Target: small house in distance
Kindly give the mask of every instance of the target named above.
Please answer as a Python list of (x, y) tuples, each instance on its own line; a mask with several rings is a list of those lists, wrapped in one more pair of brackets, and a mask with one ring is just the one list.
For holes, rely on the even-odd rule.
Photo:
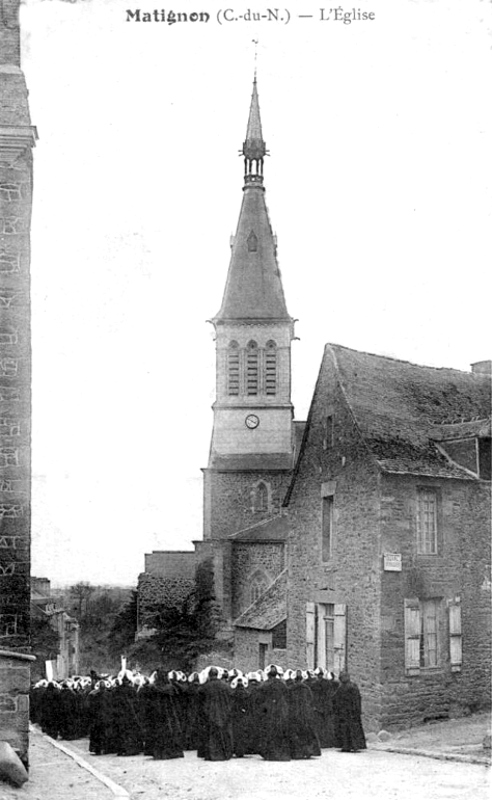
[[(31, 611), (32, 619), (46, 619), (52, 629), (58, 636), (58, 647), (56, 653), (52, 653), (46, 668), (50, 670), (50, 675), (56, 680), (63, 680), (79, 672), (80, 653), (79, 626), (77, 619), (60, 607), (51, 593), (51, 581), (44, 577), (38, 578), (31, 575)], [(44, 671), (45, 665), (37, 665), (36, 671), (44, 677)]]
[[(491, 531), (490, 498), (491, 456), (491, 361), (473, 365), (471, 372), (427, 367), (327, 344), (313, 398), (299, 458), (284, 504), (289, 518), (288, 573), (285, 615), (287, 623), (286, 662), (309, 667), (348, 668), (361, 688), (367, 725), (374, 728), (411, 724), (490, 704), (490, 593)], [(255, 632), (259, 653), (265, 633)], [(254, 609), (249, 610), (250, 626), (254, 628)], [(245, 641), (244, 625), (239, 640)]]

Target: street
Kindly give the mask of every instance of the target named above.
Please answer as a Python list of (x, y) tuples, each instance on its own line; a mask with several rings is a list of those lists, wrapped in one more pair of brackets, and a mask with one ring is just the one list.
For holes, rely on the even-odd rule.
[(372, 749), (357, 754), (326, 750), (321, 757), (307, 761), (267, 762), (257, 755), (223, 762), (206, 762), (197, 758), (195, 753), (185, 753), (185, 758), (158, 762), (142, 756), (124, 758), (113, 756), (94, 757), (88, 754), (86, 741), (67, 743), (71, 749), (84, 756), (87, 761), (128, 791), (132, 799), (156, 800), (166, 796), (178, 800), (225, 800), (229, 798), (236, 800), (314, 800), (330, 797), (334, 800), (373, 798), (379, 800), (441, 800), (487, 800), (490, 796), (490, 772), (485, 766), (389, 753)]

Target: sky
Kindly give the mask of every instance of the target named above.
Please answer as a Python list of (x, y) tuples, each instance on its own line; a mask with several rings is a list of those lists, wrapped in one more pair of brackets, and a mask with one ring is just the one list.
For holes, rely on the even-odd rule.
[[(40, 137), (35, 149), (32, 236), (33, 429), (32, 574), (49, 577), (55, 585), (77, 582), (136, 585), (146, 553), (158, 549), (192, 549), (192, 540), (202, 538), (202, 468), (207, 464), (215, 386), (215, 354), (211, 318), (219, 309), (242, 197), (242, 160), (238, 154), (245, 135), (256, 59), (263, 132), (270, 154), (265, 166), (266, 199), (278, 244), (278, 255), (289, 313), (298, 320), (293, 345), (293, 399), (297, 419), (306, 418), (325, 343), (330, 342), (418, 363), (468, 370), (472, 362), (490, 358), (491, 143), (489, 5), (478, 0), (360, 0), (359, 10), (374, 13), (374, 19), (345, 23), (310, 3), (297, 0), (281, 12), (283, 22), (242, 20), (248, 6), (231, 6), (232, 23), (223, 19), (219, 0), (178, 0), (166, 11), (210, 13), (209, 23), (126, 22), (128, 4), (118, 0), (27, 0), (21, 9), (24, 71), (27, 79), (32, 120)], [(153, 0), (142, 0), (141, 11), (154, 10)]]

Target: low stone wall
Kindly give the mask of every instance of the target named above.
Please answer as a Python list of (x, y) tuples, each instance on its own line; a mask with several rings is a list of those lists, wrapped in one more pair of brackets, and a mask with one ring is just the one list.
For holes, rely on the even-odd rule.
[(139, 613), (139, 630), (148, 626), (154, 612), (158, 606), (175, 607), (180, 607), (188, 595), (195, 587), (194, 572), (188, 578), (182, 577), (175, 579), (140, 573), (138, 583)]
[(35, 660), (35, 656), (20, 653), (13, 651), (0, 650), (0, 740), (9, 743), (19, 756), (27, 768), (28, 764), (28, 754), (30, 665)]

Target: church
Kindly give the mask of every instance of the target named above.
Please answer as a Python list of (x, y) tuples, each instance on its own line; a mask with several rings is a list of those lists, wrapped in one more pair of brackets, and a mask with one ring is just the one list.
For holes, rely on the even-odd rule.
[[(145, 556), (145, 571), (139, 578), (141, 617), (143, 626), (147, 610), (159, 597), (175, 603), (191, 588), (195, 564), (211, 558), (213, 563), (216, 595), (220, 601), (224, 623), (223, 636), (233, 637), (236, 620), (262, 597), (284, 585), (286, 565), (286, 534), (282, 506), (292, 476), (305, 424), (295, 421), (291, 395), (291, 345), (294, 338), (294, 320), (288, 312), (276, 255), (276, 243), (265, 202), (264, 162), (267, 151), (262, 130), (257, 85), (255, 78), (242, 154), (244, 158), (243, 198), (236, 233), (231, 239), (231, 257), (221, 307), (211, 321), (215, 329), (216, 353), (216, 398), (213, 408), (214, 419), (208, 465), (204, 468), (203, 523), (203, 540), (195, 543), (195, 553), (155, 552)], [(272, 629), (280, 643), (285, 639), (285, 614)]]
[(362, 690), (365, 724), (371, 730), (464, 714), (490, 704), (490, 595), (491, 361), (472, 363), (470, 372), (421, 366), (332, 344), (326, 345), (307, 421), (295, 421), (291, 396), (291, 351), (295, 321), (288, 312), (276, 255), (276, 244), (265, 201), (264, 168), (266, 150), (255, 78), (242, 154), (244, 158), (243, 197), (222, 302), (212, 321), (216, 336), (216, 395), (209, 460), (204, 475), (203, 540), (195, 542), (195, 552), (154, 552), (145, 556), (145, 571), (139, 578), (140, 635), (145, 635), (145, 617), (156, 601), (176, 603), (191, 589), (197, 563), (213, 564), (215, 591), (224, 619), (221, 635), (234, 641), (234, 664), (245, 671), (274, 662), (286, 667), (348, 669)]

